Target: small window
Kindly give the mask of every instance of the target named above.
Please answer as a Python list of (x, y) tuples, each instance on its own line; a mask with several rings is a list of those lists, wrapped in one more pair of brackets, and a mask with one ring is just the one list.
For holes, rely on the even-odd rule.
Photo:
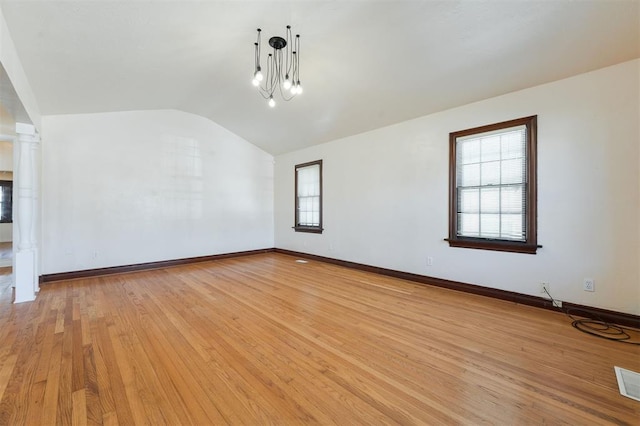
[(537, 115), (501, 123), (450, 133), (450, 211), (449, 242), (450, 246), (536, 254), (537, 247), (537, 224), (536, 148)]
[(12, 203), (13, 181), (0, 181), (0, 223), (12, 223)]
[(306, 163), (295, 166), (295, 222), (294, 229), (298, 232), (303, 232), (322, 233), (322, 160)]

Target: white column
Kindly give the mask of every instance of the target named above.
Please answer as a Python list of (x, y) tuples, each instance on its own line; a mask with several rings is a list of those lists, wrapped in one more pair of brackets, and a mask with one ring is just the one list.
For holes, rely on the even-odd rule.
[(15, 255), (15, 303), (34, 300), (39, 287), (38, 282), (38, 272), (37, 261), (38, 257), (37, 230), (37, 214), (39, 207), (37, 182), (38, 178), (38, 170), (36, 162), (40, 139), (33, 125), (20, 123), (16, 123), (17, 142), (14, 148), (19, 150), (16, 179), (14, 183), (14, 191), (17, 187), (17, 197), (14, 196), (14, 203), (17, 199), (17, 205), (15, 211), (14, 222), (17, 222), (15, 228), (18, 232), (18, 246)]

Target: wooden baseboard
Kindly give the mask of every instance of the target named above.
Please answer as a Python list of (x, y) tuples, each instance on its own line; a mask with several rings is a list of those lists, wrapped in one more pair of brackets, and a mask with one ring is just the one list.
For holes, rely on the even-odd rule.
[[(139, 271), (184, 265), (194, 263), (272, 252), (323, 262), (425, 284), (499, 299), (530, 306), (557, 311), (562, 310), (553, 306), (550, 300), (540, 297), (449, 280), (394, 270), (332, 258), (277, 248), (262, 249), (196, 257), (111, 267), (42, 275), (39, 280), (42, 283)], [(567, 302), (563, 302), (563, 307), (562, 311), (571, 313), (577, 316), (592, 318), (629, 327), (640, 328), (640, 316)]]
[(65, 280), (84, 278), (123, 273), (147, 270), (163, 268), (201, 262), (265, 253), (274, 252), (272, 247), (267, 249), (262, 249), (213, 255), (161, 261), (119, 266), (67, 272), (41, 275), (40, 282), (44, 283)]
[(425, 284), (499, 299), (550, 310), (567, 312), (568, 311), (576, 316), (587, 317), (634, 328), (640, 328), (640, 316), (567, 302), (563, 302), (563, 309), (554, 307), (550, 300), (540, 297), (465, 283), (378, 267), (364, 264), (293, 251), (275, 248), (274, 252), (337, 265)]

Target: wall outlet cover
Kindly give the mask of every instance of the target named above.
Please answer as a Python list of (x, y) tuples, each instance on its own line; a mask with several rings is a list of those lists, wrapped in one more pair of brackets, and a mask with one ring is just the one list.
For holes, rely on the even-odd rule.
[(595, 280), (590, 278), (585, 278), (584, 281), (583, 285), (584, 287), (584, 291), (594, 292), (595, 290)]

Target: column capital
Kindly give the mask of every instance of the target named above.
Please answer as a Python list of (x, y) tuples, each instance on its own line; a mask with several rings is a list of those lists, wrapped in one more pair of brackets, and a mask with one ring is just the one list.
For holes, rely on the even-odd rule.
[(16, 133), (20, 135), (26, 135), (35, 136), (37, 133), (36, 127), (31, 124), (16, 122)]
[(20, 123), (16, 123), (16, 128), (17, 140), (22, 143), (37, 144), (41, 141), (38, 133), (34, 126), (29, 124)]

